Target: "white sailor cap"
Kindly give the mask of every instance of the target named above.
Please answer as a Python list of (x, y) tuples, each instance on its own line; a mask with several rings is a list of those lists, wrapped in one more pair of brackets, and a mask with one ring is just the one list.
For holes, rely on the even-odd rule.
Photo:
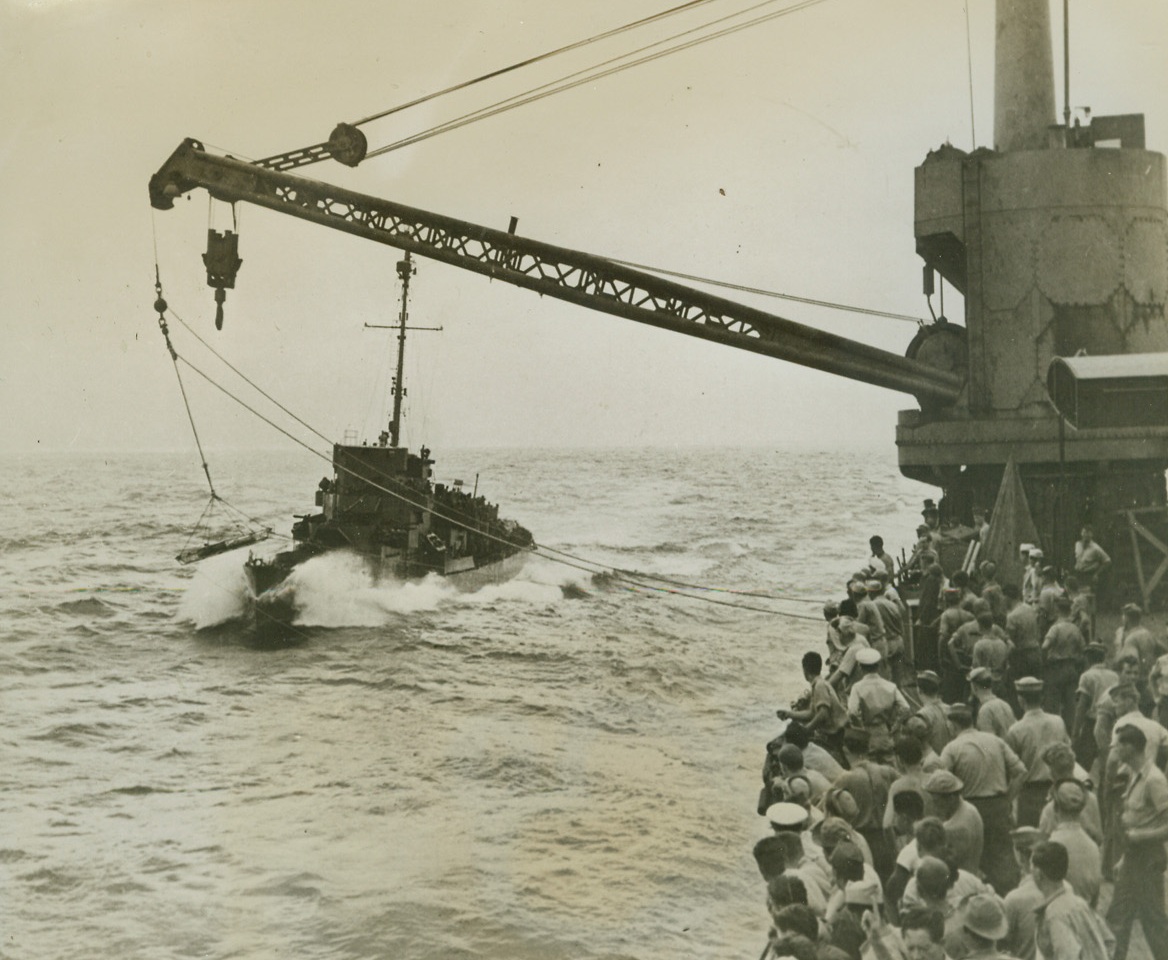
[(781, 828), (801, 827), (807, 820), (809, 815), (807, 809), (795, 803), (787, 802), (779, 802), (769, 806), (766, 811), (766, 817), (773, 826)]
[(878, 664), (882, 658), (880, 651), (870, 647), (859, 650), (856, 656), (856, 660), (859, 664), (867, 666)]

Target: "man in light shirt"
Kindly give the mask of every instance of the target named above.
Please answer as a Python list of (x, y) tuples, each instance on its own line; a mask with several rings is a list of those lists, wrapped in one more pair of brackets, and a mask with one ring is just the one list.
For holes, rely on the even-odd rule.
[(1045, 897), (1043, 906), (1038, 910), (1037, 945), (1043, 956), (1055, 960), (1110, 960), (1115, 937), (1090, 906), (1072, 890), (1066, 880), (1068, 864), (1067, 850), (1060, 844), (1054, 841), (1041, 843), (1034, 849), (1031, 859), (1035, 883)]
[(1142, 729), (1121, 720), (1117, 724), (1113, 754), (1132, 773), (1123, 800), (1121, 822), (1127, 845), (1120, 868), (1107, 918), (1116, 936), (1115, 960), (1126, 960), (1133, 924), (1139, 920), (1153, 957), (1160, 958), (1168, 957), (1168, 917), (1165, 913), (1164, 899), (1165, 843), (1168, 839), (1168, 781), (1156, 765), (1147, 758), (1147, 742)]

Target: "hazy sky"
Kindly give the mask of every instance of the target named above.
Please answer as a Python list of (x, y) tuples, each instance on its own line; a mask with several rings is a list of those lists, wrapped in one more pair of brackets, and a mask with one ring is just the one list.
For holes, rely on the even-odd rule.
[[(321, 141), (332, 127), (671, 6), (670, 0), (366, 0), (0, 0), (0, 162), (2, 323), (0, 449), (186, 449), (192, 440), (152, 308), (155, 252), (169, 304), (233, 363), (330, 437), (351, 427), (375, 436), (383, 418), (390, 337), (361, 325), (391, 322), (397, 308), (396, 251), (258, 208), (239, 207), (242, 268), (218, 335), (200, 258), (208, 225), (229, 226), (231, 211), (199, 193), (164, 214), (148, 207), (147, 180), (186, 135), (239, 157), (259, 157)], [(325, 162), (302, 172), (367, 193), (500, 228), (515, 214), (525, 236), (623, 259), (809, 297), (926, 316), (912, 232), (914, 166), (945, 140), (967, 150), (972, 144), (965, 6), (956, 0), (826, 0), (821, 4), (367, 162), (355, 171)], [(897, 410), (915, 404), (906, 396), (578, 308), (422, 259), (413, 288), (412, 321), (444, 332), (415, 334), (409, 345), (406, 440), (435, 447), (645, 444), (891, 444)], [(1098, 114), (1144, 112), (1150, 149), (1168, 148), (1168, 4), (1161, 0), (1073, 0), (1072, 101)], [(372, 147), (750, 4), (747, 0), (713, 0), (699, 10), (367, 126)], [(187, 375), (197, 419), (209, 447), (286, 446), (288, 442)], [(912, 324), (742, 296), (765, 309), (901, 353), (913, 334)], [(969, 0), (976, 144), (991, 142), (993, 3)], [(178, 350), (211, 373), (221, 368), (179, 327)], [(1061, 108), (1061, 3), (1055, 3), (1056, 67)], [(947, 314), (961, 320), (960, 299), (948, 290)]]

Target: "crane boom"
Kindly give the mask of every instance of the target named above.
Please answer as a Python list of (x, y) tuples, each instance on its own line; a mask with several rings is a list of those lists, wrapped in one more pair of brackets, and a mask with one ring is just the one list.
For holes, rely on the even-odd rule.
[(210, 155), (197, 140), (186, 139), (150, 181), (151, 204), (158, 209), (171, 209), (175, 198), (200, 187), (224, 202), (248, 202), (340, 230), (609, 314), (785, 360), (916, 396), (922, 403), (953, 404), (962, 389), (963, 378), (937, 367), (835, 335), (583, 252), (575, 251), (410, 207), (225, 156)]

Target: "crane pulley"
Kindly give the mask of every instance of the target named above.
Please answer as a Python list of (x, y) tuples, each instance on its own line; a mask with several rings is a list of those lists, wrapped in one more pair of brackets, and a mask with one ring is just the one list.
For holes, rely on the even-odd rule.
[(257, 166), (280, 171), (292, 169), (331, 158), (347, 166), (356, 167), (366, 156), (368, 149), (367, 139), (362, 131), (352, 124), (342, 123), (337, 124), (327, 141), (256, 161)]

